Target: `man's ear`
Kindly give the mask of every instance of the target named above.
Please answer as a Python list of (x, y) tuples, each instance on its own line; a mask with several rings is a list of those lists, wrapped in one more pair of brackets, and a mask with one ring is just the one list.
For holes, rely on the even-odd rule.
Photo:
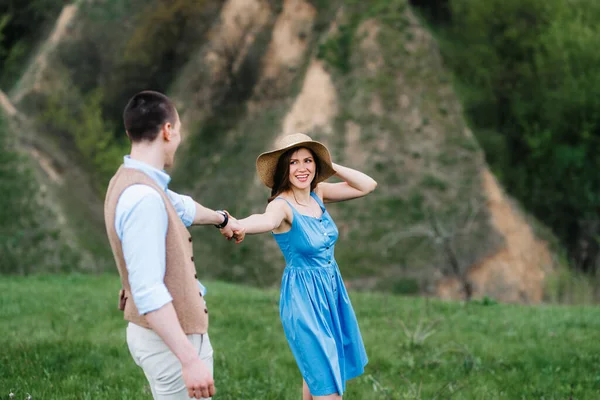
[(162, 127), (161, 132), (164, 140), (168, 142), (172, 140), (172, 125), (170, 122), (166, 122)]

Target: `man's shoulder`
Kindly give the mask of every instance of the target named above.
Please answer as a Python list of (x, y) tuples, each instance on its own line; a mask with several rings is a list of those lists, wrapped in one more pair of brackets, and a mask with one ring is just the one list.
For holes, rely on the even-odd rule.
[(141, 184), (135, 184), (126, 188), (121, 194), (117, 203), (117, 208), (123, 211), (131, 209), (141, 202), (144, 201), (155, 201), (157, 200), (164, 204), (163, 199), (157, 190), (149, 185)]
[[(119, 198), (116, 207), (114, 224), (118, 237), (122, 240), (127, 230), (127, 226), (131, 227), (137, 225), (146, 227), (151, 226), (156, 227), (162, 224), (167, 224), (167, 213), (165, 203), (160, 194), (153, 188), (149, 186), (141, 184), (135, 184), (126, 188)], [(163, 225), (165, 230), (167, 225)]]

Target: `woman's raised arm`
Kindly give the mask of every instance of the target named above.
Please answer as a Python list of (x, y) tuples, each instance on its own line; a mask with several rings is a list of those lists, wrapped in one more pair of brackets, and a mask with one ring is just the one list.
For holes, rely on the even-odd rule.
[(344, 201), (353, 199), (365, 196), (375, 190), (377, 182), (369, 176), (359, 171), (333, 163), (333, 166), (336, 171), (336, 176), (345, 182), (333, 183), (322, 182), (317, 185), (316, 193), (322, 198), (324, 202), (329, 203)]

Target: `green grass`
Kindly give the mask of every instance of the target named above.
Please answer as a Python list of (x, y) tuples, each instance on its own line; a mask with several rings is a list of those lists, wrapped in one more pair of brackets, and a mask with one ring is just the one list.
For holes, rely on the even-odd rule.
[[(345, 398), (350, 399), (568, 399), (595, 399), (600, 397), (600, 309), (591, 307), (540, 306), (534, 307), (503, 305), (490, 301), (467, 305), (417, 298), (351, 293), (370, 361), (363, 376), (349, 382)], [(4, 277), (0, 282), (0, 399), (8, 398), (10, 389), (21, 399), (29, 392), (34, 399), (135, 399), (150, 398), (143, 373), (131, 360), (125, 342), (125, 323), (116, 307), (118, 277), (111, 275), (99, 276), (57, 275), (59, 276)], [(215, 376), (218, 394), (214, 399), (299, 399), (301, 379), (286, 343), (278, 317), (278, 293), (274, 290), (266, 291), (210, 281), (208, 299), (211, 310), (210, 336), (215, 352)], [(417, 333), (420, 318), (425, 328), (429, 322), (436, 324), (428, 338)], [(402, 324), (413, 333), (408, 339)]]

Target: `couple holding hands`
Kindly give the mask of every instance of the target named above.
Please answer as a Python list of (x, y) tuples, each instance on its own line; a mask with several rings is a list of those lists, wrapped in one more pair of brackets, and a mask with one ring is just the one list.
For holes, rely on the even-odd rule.
[[(261, 154), (255, 163), (262, 182), (272, 190), (265, 212), (238, 219), (221, 210), (213, 211), (195, 202), (191, 197), (178, 194), (168, 189), (170, 177), (163, 170), (173, 164), (174, 156), (181, 141), (179, 116), (172, 101), (160, 92), (145, 91), (137, 94), (128, 102), (123, 115), (126, 132), (131, 142), (131, 152), (110, 182), (106, 195), (104, 212), (107, 232), (122, 283), (119, 306), (128, 322), (126, 335), (129, 349), (136, 364), (142, 368), (149, 382), (154, 399), (207, 399), (215, 394), (213, 375), (213, 353), (208, 334), (208, 308), (205, 300), (206, 290), (196, 275), (191, 236), (187, 228), (191, 225), (214, 225), (228, 238), (241, 242), (246, 234), (272, 233), (285, 258), (286, 264), (281, 284), (280, 317), (287, 340), (303, 378), (303, 399), (341, 399), (347, 380), (362, 375), (367, 358), (357, 321), (334, 256), (334, 249), (338, 236), (337, 227), (325, 207), (325, 203), (344, 201), (364, 196), (376, 189), (376, 182), (364, 173), (332, 163), (327, 147), (303, 134), (288, 135), (281, 139), (274, 150)], [(341, 179), (341, 183), (326, 183), (326, 179), (334, 175)]]

